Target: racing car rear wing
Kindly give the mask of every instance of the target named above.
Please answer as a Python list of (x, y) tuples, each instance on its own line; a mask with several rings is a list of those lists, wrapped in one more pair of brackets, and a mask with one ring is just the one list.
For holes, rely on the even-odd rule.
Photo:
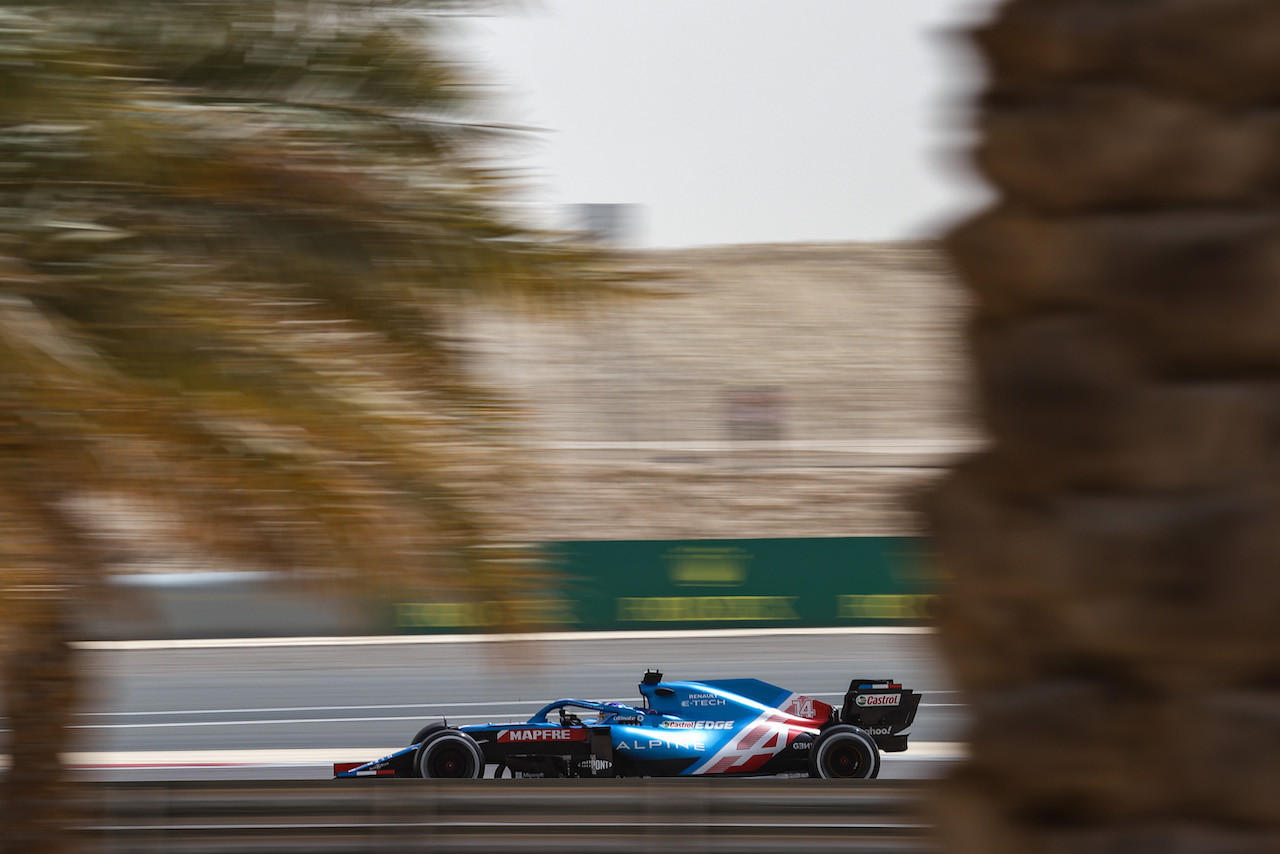
[(872, 736), (881, 750), (888, 752), (899, 752), (907, 749), (907, 735), (901, 733), (912, 724), (922, 696), (890, 679), (863, 679), (855, 678), (851, 682), (840, 713), (840, 722), (858, 726)]

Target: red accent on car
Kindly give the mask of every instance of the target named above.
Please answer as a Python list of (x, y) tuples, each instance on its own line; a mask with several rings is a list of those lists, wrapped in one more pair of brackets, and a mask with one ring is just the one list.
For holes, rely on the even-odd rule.
[(721, 759), (706, 770), (704, 774), (717, 774), (726, 772), (736, 762), (741, 758), (741, 754), (731, 754)]
[(828, 720), (834, 710), (831, 705), (803, 695), (793, 695), (785, 705), (780, 706), (780, 712), (790, 717), (812, 722), (814, 726), (820, 726)]
[(747, 773), (754, 772), (758, 770), (771, 759), (773, 758), (773, 754), (764, 753), (752, 756), (745, 762), (741, 765), (732, 769), (734, 772)]
[(742, 735), (734, 746), (734, 749), (739, 750), (746, 751), (752, 748), (769, 732), (769, 728), (763, 725), (758, 725)]

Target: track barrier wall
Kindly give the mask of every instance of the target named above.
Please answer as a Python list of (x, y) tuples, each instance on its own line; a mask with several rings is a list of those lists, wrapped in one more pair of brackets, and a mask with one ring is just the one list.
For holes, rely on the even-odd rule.
[(770, 778), (726, 780), (479, 780), (457, 781), (389, 780), (81, 784), (78, 788), (85, 825), (79, 830), (88, 851), (104, 854), (259, 854), (461, 851), (497, 854), (581, 854), (609, 851), (703, 854), (768, 852), (933, 854), (937, 849), (927, 817), (928, 785), (913, 781), (844, 781)]

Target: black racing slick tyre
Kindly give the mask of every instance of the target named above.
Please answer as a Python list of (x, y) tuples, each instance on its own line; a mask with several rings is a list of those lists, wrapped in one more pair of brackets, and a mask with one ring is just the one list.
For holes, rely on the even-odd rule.
[(826, 778), (850, 778), (863, 779), (878, 777), (881, 761), (879, 750), (873, 738), (863, 729), (850, 725), (836, 725), (822, 732), (814, 741), (809, 753), (809, 772), (811, 777)]
[(416, 752), (415, 767), (418, 776), (431, 779), (471, 779), (483, 777), (485, 769), (485, 761), (480, 747), (470, 735), (453, 729), (445, 729), (428, 736)]
[(410, 745), (420, 744), (424, 741), (433, 733), (447, 729), (447, 724), (440, 722), (433, 722), (425, 726), (418, 731), (410, 742)]

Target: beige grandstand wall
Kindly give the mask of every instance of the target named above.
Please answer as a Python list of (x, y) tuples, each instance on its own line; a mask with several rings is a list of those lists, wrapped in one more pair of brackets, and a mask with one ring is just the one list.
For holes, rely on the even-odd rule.
[(638, 253), (635, 263), (665, 274), (658, 286), (670, 296), (602, 306), (562, 318), (473, 311), (460, 328), (485, 377), (505, 390), (525, 410), (533, 477), (508, 492), (503, 507), (530, 538), (539, 540), (884, 535), (921, 533), (913, 498), (934, 480), (938, 466), (980, 442), (969, 413), (967, 365), (961, 343), (964, 297), (930, 243), (753, 245)]

